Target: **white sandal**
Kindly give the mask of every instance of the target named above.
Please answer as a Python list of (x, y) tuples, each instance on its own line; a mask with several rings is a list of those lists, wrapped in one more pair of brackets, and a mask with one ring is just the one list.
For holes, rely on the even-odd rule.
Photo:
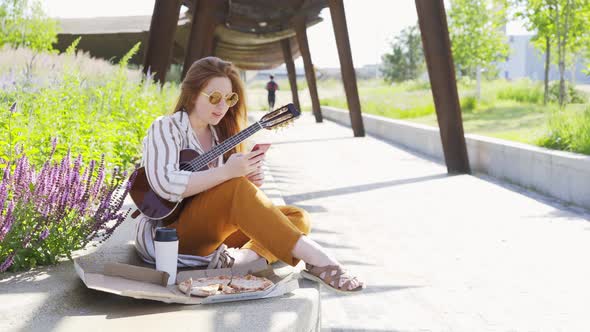
[(211, 269), (230, 268), (234, 265), (235, 258), (230, 255), (228, 249), (227, 245), (221, 244), (217, 249), (207, 268), (207, 269)]
[[(348, 294), (361, 292), (366, 287), (364, 283), (359, 281), (356, 277), (350, 275), (339, 265), (331, 265), (320, 267), (306, 263), (306, 269), (301, 271), (300, 275), (305, 278), (322, 284), (328, 288), (336, 292)], [(347, 288), (353, 280), (357, 280), (358, 286), (351, 289)]]

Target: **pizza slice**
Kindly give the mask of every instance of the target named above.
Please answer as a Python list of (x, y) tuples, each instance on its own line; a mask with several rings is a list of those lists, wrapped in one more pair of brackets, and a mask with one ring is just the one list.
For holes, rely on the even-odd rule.
[(195, 280), (190, 278), (180, 283), (178, 287), (181, 291), (189, 296), (192, 294), (197, 296), (204, 297), (217, 294), (221, 288), (226, 287), (230, 281), (230, 277), (226, 276), (219, 276), (215, 277), (200, 278)]
[(250, 275), (245, 276), (235, 276), (237, 277), (223, 276), (201, 278), (194, 280), (190, 278), (182, 282), (178, 286), (179, 289), (188, 296), (193, 295), (203, 297), (220, 294), (234, 294), (239, 293), (261, 291), (267, 289), (273, 285), (271, 281), (262, 277), (257, 277)]
[(247, 275), (242, 277), (235, 277), (233, 278), (229, 287), (233, 288), (236, 292), (240, 293), (245, 292), (252, 292), (265, 290), (273, 285), (271, 281), (263, 277), (256, 277), (251, 275)]

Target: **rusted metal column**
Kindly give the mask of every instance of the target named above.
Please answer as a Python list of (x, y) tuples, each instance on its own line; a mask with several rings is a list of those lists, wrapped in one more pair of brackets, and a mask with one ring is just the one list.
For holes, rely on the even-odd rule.
[(415, 0), (419, 21), (421, 35), (430, 81), (440, 132), (447, 169), (449, 173), (470, 173), (470, 169), (462, 121), (460, 105), (458, 96), (454, 66), (452, 55), (445, 10), (443, 0)]
[(365, 134), (359, 98), (355, 71), (353, 63), (345, 14), (343, 0), (328, 0), (339, 57), (343, 85), (344, 85), (352, 128), (355, 137), (360, 137), (365, 136)]
[(315, 72), (311, 59), (306, 31), (305, 16), (298, 16), (294, 18), (293, 23), (296, 33), (296, 37), (298, 42), (300, 51), (303, 59), (308, 86), (312, 103), (312, 109), (317, 123), (319, 123), (323, 121), (317, 90)]
[(183, 69), (182, 78), (184, 78), (188, 70), (194, 61), (207, 56), (213, 55), (214, 47), (214, 32), (219, 20), (219, 16), (225, 1), (205, 0), (194, 0), (193, 5), (194, 10), (191, 24), (191, 28), (187, 45)]
[(288, 74), (289, 81), (292, 94), (292, 99), (295, 106), (298, 110), (301, 110), (298, 95), (296, 75), (292, 54), (290, 42), (290, 39), (282, 39), (281, 42), (285, 62)]
[(174, 41), (174, 37), (178, 21), (181, 4), (181, 0), (156, 0), (151, 21), (148, 41), (146, 47), (143, 65), (143, 71), (146, 75), (148, 70), (153, 74), (155, 71), (154, 79), (162, 84), (164, 83), (170, 62)]

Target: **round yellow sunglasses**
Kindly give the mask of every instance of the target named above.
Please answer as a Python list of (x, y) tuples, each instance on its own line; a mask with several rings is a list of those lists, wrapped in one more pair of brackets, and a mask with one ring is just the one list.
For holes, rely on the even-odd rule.
[(223, 97), (228, 107), (232, 107), (233, 106), (238, 102), (239, 98), (238, 94), (234, 92), (228, 94), (224, 96), (223, 96), (221, 92), (217, 91), (214, 91), (209, 94), (202, 92), (200, 93), (208, 97), (209, 101), (212, 105), (216, 105), (220, 103)]

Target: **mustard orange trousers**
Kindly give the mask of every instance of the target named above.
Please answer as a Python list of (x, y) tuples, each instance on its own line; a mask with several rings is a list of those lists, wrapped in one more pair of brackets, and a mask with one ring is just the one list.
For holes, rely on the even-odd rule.
[(300, 261), (292, 256), (292, 251), (296, 243), (302, 234), (310, 234), (310, 216), (305, 210), (292, 206), (275, 206), (265, 194), (245, 177), (239, 177), (227, 181), (198, 194), (185, 199), (184, 206), (177, 221), (167, 227), (176, 228), (179, 239), (179, 253), (202, 256), (206, 256), (215, 251), (223, 242), (229, 247), (251, 249), (271, 263), (279, 260), (294, 266)]

